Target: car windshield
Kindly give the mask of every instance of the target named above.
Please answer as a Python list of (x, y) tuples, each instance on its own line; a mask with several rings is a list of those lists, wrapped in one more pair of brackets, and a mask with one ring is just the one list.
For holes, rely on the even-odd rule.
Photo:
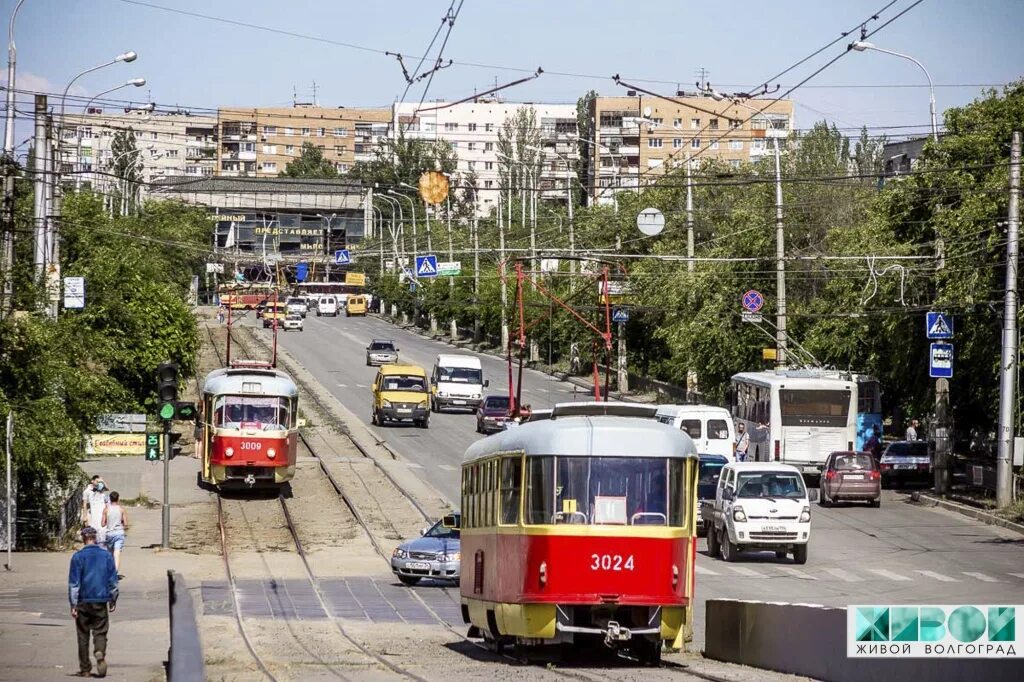
[(682, 526), (685, 518), (686, 498), (683, 460), (651, 457), (568, 457), (534, 456), (527, 458), (526, 485), (524, 510), (527, 524), (639, 525)]
[(709, 499), (714, 498), (716, 489), (722, 469), (726, 462), (724, 461), (709, 461), (701, 460), (699, 465), (698, 484), (698, 499)]
[(927, 442), (899, 442), (893, 443), (886, 449), (885, 456), (903, 456), (926, 457), (930, 456)]
[(375, 351), (393, 351), (394, 347), (392, 343), (386, 342), (373, 342), (370, 346), (370, 350)]
[(383, 384), (383, 390), (388, 391), (397, 391), (426, 392), (426, 386), (423, 378), (416, 376), (389, 375), (385, 377)]
[(742, 498), (801, 498), (806, 495), (801, 475), (795, 473), (770, 471), (772, 472), (740, 473), (738, 477), (737, 488), (737, 497)]
[(219, 428), (234, 429), (279, 430), (287, 429), (291, 419), (290, 400), (283, 397), (258, 397), (227, 395), (217, 397), (214, 403), (213, 420), (214, 426)]
[(841, 470), (869, 470), (873, 468), (873, 459), (869, 454), (857, 453), (837, 455), (834, 460), (834, 469)]
[(464, 383), (473, 384), (482, 384), (482, 370), (473, 368), (451, 367), (439, 367), (438, 382), (445, 382)]
[(287, 301), (287, 305), (305, 305), (305, 300), (298, 298), (289, 298)]
[(486, 399), (485, 408), (487, 409), (504, 410), (508, 410), (510, 402), (508, 397), (490, 397)]
[(438, 521), (428, 530), (424, 533), (424, 537), (448, 539), (460, 539), (460, 530), (457, 528), (445, 527), (442, 521)]

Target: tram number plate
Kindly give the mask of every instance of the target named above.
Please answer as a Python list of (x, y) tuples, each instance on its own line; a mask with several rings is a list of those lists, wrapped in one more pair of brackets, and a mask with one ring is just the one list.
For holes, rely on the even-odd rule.
[(428, 562), (410, 562), (406, 564), (406, 569), (419, 570), (428, 570), (430, 566)]
[(598, 554), (591, 554), (591, 560), (590, 569), (594, 571), (630, 571), (634, 570), (634, 559), (633, 555), (622, 556), (624, 555)]

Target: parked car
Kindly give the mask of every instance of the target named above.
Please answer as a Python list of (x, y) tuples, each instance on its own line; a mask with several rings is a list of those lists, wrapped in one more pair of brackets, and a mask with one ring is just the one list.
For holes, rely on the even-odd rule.
[(927, 483), (931, 481), (933, 475), (931, 450), (928, 443), (924, 441), (896, 441), (888, 445), (883, 452), (879, 465), (882, 485), (898, 486), (908, 482)]
[(460, 549), (460, 513), (456, 512), (446, 516), (431, 526), (421, 531), (421, 537), (401, 544), (393, 552), (391, 560), (392, 571), (404, 585), (414, 585), (424, 578), (430, 578), (458, 583), (460, 579), (461, 556)]
[(387, 364), (394, 364), (399, 362), (398, 350), (394, 345), (393, 340), (383, 339), (373, 339), (370, 344), (366, 347), (366, 366), (377, 366)]
[(489, 434), (504, 430), (504, 425), (507, 418), (510, 405), (510, 398), (506, 395), (487, 395), (476, 412), (476, 429), (477, 433)]
[(714, 499), (703, 502), (701, 513), (708, 527), (708, 552), (710, 556), (721, 555), (726, 562), (736, 561), (740, 552), (746, 550), (774, 550), (777, 558), (784, 558), (791, 552), (796, 564), (805, 564), (807, 560), (811, 525), (810, 501), (817, 501), (817, 490), (806, 488), (801, 471), (792, 465), (767, 462), (731, 462), (722, 469)]
[(297, 313), (288, 313), (284, 320), (282, 326), (285, 331), (290, 330), (303, 331), (303, 320), (301, 315)]
[(881, 479), (879, 467), (869, 452), (837, 451), (830, 454), (826, 460), (820, 485), (820, 503), (823, 508), (840, 501), (867, 501), (874, 507), (879, 507), (881, 500)]
[(697, 509), (697, 535), (706, 535), (707, 531), (703, 518), (702, 509), (704, 500), (714, 500), (719, 479), (723, 468), (730, 460), (723, 455), (715, 454), (700, 454), (697, 491), (698, 500)]
[(372, 389), (372, 424), (384, 427), (388, 421), (397, 421), (410, 420), (421, 428), (428, 428), (430, 415), (428, 404), (429, 395), (426, 371), (422, 368), (414, 365), (388, 365), (380, 367)]

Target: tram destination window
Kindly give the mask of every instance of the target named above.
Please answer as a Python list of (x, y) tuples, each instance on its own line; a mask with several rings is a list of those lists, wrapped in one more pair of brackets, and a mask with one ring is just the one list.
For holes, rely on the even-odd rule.
[(217, 397), (214, 406), (213, 423), (215, 427), (229, 429), (264, 430), (286, 430), (292, 423), (291, 399), (283, 397), (258, 397), (225, 395)]
[(522, 468), (521, 457), (504, 457), (501, 461), (501, 524), (514, 525), (519, 521), (519, 504), (521, 489), (521, 476)]

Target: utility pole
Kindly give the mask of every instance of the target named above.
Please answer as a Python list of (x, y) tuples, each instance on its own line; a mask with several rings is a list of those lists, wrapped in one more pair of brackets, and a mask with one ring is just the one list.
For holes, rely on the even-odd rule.
[[(59, 235), (62, 221), (62, 198), (63, 190), (60, 173), (62, 157), (60, 147), (62, 132), (55, 134), (52, 119), (48, 117), (47, 124), (47, 136), (52, 145), (50, 160), (51, 202), (50, 214), (47, 223), (48, 264), (46, 292), (49, 318), (56, 320), (59, 314), (60, 293), (61, 283)], [(54, 271), (55, 277), (51, 279), (49, 275), (50, 271)], [(63, 131), (63, 121), (61, 121), (60, 131)]]
[[(479, 289), (480, 279), (479, 244), (479, 227), (477, 214), (475, 210), (472, 223), (474, 259), (474, 308), (475, 312), (474, 319), (474, 331), (473, 336), (475, 343), (480, 341)], [(499, 195), (499, 207), (500, 205), (500, 193)]]
[[(508, 296), (506, 279), (505, 232), (505, 225), (502, 221), (501, 202), (499, 193), (499, 211), (498, 215), (499, 227), (499, 272), (501, 307), (501, 344), (503, 352), (508, 347), (509, 339), (508, 314)], [(508, 202), (505, 216), (510, 226), (511, 222), (512, 205), (511, 201), (512, 191), (510, 182), (509, 190), (507, 194)]]
[(16, 72), (16, 47), (14, 39), (14, 30), (15, 18), (24, 0), (19, 0), (11, 16), (9, 25), (8, 60), (3, 157), (3, 200), (1, 225), (2, 233), (2, 244), (0, 244), (0, 281), (2, 288), (0, 295), (0, 320), (4, 317), (13, 305), (14, 220), (15, 167), (14, 146)]
[(687, 237), (687, 254), (688, 258), (687, 267), (688, 272), (693, 272), (695, 264), (693, 260), (695, 253), (694, 224), (693, 207), (692, 182), (692, 172), (690, 156), (687, 154), (686, 165), (686, 178), (687, 182), (686, 205)]
[(944, 378), (937, 378), (935, 386), (935, 427), (933, 433), (933, 440), (935, 444), (934, 488), (937, 494), (943, 496), (948, 495), (950, 489), (949, 464), (950, 456), (949, 421), (949, 380)]
[(34, 152), (35, 191), (34, 200), (34, 268), (36, 281), (40, 283), (44, 281), (45, 274), (46, 250), (45, 244), (47, 212), (47, 158), (49, 154), (49, 145), (46, 137), (47, 99), (46, 95), (35, 95)]
[[(788, 361), (787, 352), (787, 343), (786, 320), (787, 312), (785, 270), (785, 241), (783, 217), (783, 198), (781, 176), (781, 155), (778, 137), (773, 137), (775, 161), (776, 189), (776, 252), (777, 308), (776, 322), (777, 330), (777, 361), (780, 366), (786, 366)], [(776, 132), (769, 124), (768, 133)]]
[(1010, 188), (1008, 224), (1006, 278), (1002, 338), (997, 463), (997, 482), (996, 499), (998, 508), (1008, 506), (1012, 501), (1012, 453), (1014, 442), (1014, 411), (1016, 400), (1015, 382), (1019, 349), (1018, 328), (1018, 294), (1017, 290), (1020, 212), (1019, 202), (1021, 173), (1021, 131), (1014, 131), (1012, 135), (1010, 163)]
[(173, 450), (171, 439), (172, 423), (168, 418), (163, 421), (163, 447), (164, 451), (163, 472), (162, 528), (162, 546), (165, 550), (170, 548), (170, 523), (171, 519), (169, 462), (172, 456)]
[(618, 354), (617, 361), (617, 385), (619, 393), (624, 393), (629, 390), (629, 386), (627, 364), (627, 352), (625, 332), (625, 322), (619, 322), (617, 326), (617, 333), (618, 337), (617, 344), (617, 350)]
[[(454, 303), (455, 287), (454, 276), (449, 276), (449, 293), (450, 335), (452, 341), (456, 341), (458, 337), (458, 329)], [(454, 261), (450, 198), (446, 197), (447, 230), (448, 234), (448, 253), (449, 263)]]
[[(532, 278), (538, 277), (537, 245), (536, 239), (537, 201), (537, 194), (538, 174), (536, 168), (532, 163), (529, 168), (529, 173), (528, 197), (531, 208), (530, 241), (531, 253), (530, 269)], [(531, 361), (537, 361), (539, 358), (539, 344), (535, 337), (531, 337), (529, 352)], [(536, 291), (536, 286), (534, 285), (532, 290)]]

